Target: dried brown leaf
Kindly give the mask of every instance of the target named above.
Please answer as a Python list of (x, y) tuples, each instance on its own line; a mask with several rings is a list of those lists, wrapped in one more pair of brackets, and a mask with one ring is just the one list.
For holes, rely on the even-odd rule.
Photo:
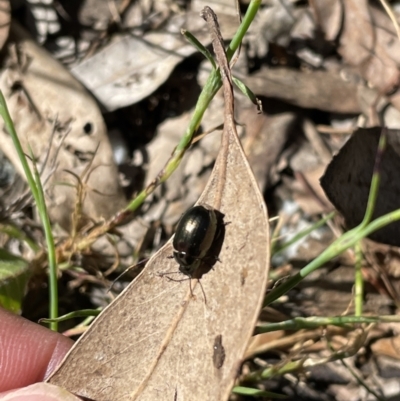
[(387, 338), (381, 338), (372, 344), (371, 348), (375, 355), (383, 355), (400, 360), (400, 336), (396, 335), (398, 336)]
[[(174, 282), (159, 276), (158, 272), (176, 272), (178, 267), (175, 261), (169, 258), (172, 253), (171, 241), (151, 259), (142, 274), (104, 311), (70, 352), (63, 364), (51, 378), (50, 382), (64, 387), (74, 393), (98, 400), (143, 400), (159, 398), (162, 393), (164, 399), (174, 399), (175, 390), (179, 399), (204, 400), (222, 400), (227, 398), (257, 318), (266, 283), (268, 260), (268, 234), (265, 207), (239, 143), (234, 139), (229, 145), (226, 182), (220, 211), (225, 215), (226, 231), (219, 263), (207, 274), (200, 279), (207, 301), (205, 302), (200, 286), (193, 282), (193, 299), (187, 282)], [(200, 199), (201, 203), (213, 204), (217, 189), (220, 165), (217, 161), (208, 186)], [(225, 352), (225, 361), (219, 370), (213, 366), (214, 344), (216, 336), (222, 336), (222, 342)]]
[[(227, 400), (257, 318), (265, 290), (268, 270), (269, 254), (268, 222), (264, 203), (241, 147), (232, 120), (233, 103), (232, 90), (225, 87), (226, 101), (230, 101), (225, 113), (224, 143), (207, 186), (199, 201), (216, 207), (224, 215), (225, 229), (219, 263), (201, 278), (201, 286), (193, 279), (190, 288), (187, 282), (175, 282), (158, 273), (174, 273), (179, 268), (173, 258), (171, 241), (153, 256), (141, 274), (99, 317), (73, 348), (63, 363), (48, 381), (61, 386), (74, 393), (97, 401), (144, 400), (164, 399), (169, 400)], [(229, 72), (223, 78), (228, 79)]]
[(280, 179), (278, 171), (278, 161), (290, 134), (295, 130), (296, 117), (295, 113), (290, 112), (274, 113), (266, 113), (254, 115), (254, 105), (250, 108), (239, 110), (239, 115), (238, 120), (245, 128), (245, 133), (243, 146), (258, 183), (262, 190), (273, 185)]

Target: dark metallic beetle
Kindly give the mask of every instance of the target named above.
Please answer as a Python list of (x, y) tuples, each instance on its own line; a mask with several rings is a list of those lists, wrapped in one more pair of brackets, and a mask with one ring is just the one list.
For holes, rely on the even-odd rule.
[(199, 205), (191, 208), (184, 214), (178, 224), (173, 241), (174, 250), (173, 255), (175, 259), (180, 265), (179, 270), (186, 275), (191, 276), (197, 268), (201, 265), (202, 261), (206, 256), (212, 245), (217, 233), (217, 217), (214, 209), (207, 205)]

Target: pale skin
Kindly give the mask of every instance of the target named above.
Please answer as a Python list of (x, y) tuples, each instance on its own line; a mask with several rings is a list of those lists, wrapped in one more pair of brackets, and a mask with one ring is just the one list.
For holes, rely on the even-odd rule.
[[(65, 392), (61, 394), (55, 389), (49, 389), (42, 385), (30, 386), (45, 380), (60, 362), (73, 344), (72, 340), (62, 335), (0, 308), (0, 401), (34, 401), (38, 400), (45, 401), (66, 401)], [(71, 395), (72, 399), (67, 395), (68, 400), (77, 399)]]

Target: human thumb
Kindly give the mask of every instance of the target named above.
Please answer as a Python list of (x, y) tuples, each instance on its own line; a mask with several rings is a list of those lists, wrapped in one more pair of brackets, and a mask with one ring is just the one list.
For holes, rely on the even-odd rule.
[(0, 401), (81, 401), (79, 398), (70, 393), (66, 390), (62, 388), (50, 384), (44, 383), (37, 383), (30, 386), (0, 394)]

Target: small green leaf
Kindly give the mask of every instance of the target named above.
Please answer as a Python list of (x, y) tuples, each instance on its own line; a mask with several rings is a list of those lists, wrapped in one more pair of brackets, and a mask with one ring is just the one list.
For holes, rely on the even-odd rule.
[(57, 322), (58, 323), (67, 320), (75, 318), (84, 317), (94, 317), (99, 315), (101, 311), (100, 309), (94, 310), (96, 309), (87, 309), (83, 310), (80, 310), (69, 313), (54, 319), (51, 319), (43, 318), (39, 320), (39, 323), (44, 323), (48, 324), (53, 322)]
[(257, 105), (257, 110), (259, 114), (262, 113), (262, 104), (261, 102), (249, 88), (241, 81), (237, 78), (236, 77), (232, 77), (232, 79), (236, 86), (240, 89), (243, 94), (251, 100), (253, 104)]
[(203, 46), (198, 40), (195, 36), (188, 31), (182, 28), (181, 32), (182, 34), (192, 45), (193, 46), (209, 60), (215, 70), (217, 67), (215, 61), (208, 49)]
[(267, 391), (253, 388), (249, 388), (241, 386), (237, 386), (233, 388), (232, 392), (236, 394), (257, 397), (266, 397), (280, 399), (286, 399), (289, 397), (288, 396)]
[(7, 251), (3, 249), (0, 249), (0, 306), (15, 313), (20, 313), (22, 301), (26, 291), (26, 287), (31, 274), (28, 262), (21, 258), (11, 254)]

